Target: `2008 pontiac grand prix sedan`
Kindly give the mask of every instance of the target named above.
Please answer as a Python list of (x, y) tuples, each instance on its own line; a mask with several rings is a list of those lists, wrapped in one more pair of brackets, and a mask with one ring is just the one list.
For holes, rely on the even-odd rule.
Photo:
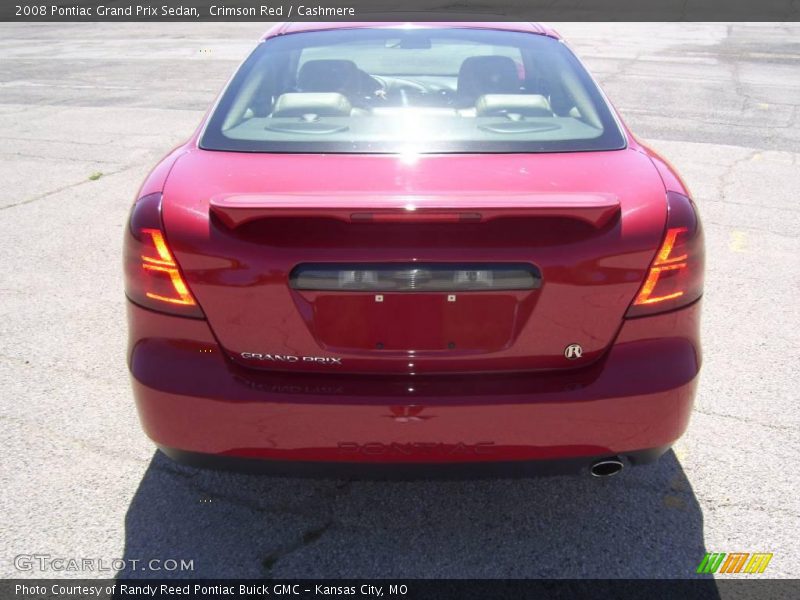
[(704, 254), (700, 221), (688, 191), (670, 165), (632, 136), (574, 54), (555, 32), (541, 25), (504, 23), (338, 24), (303, 23), (277, 26), (268, 33), (231, 80), (195, 135), (157, 164), (141, 188), (125, 235), (125, 269), (130, 337), (129, 363), (137, 405), (145, 431), (172, 458), (196, 465), (263, 467), (281, 473), (338, 473), (343, 466), (385, 474), (463, 471), (467, 473), (584, 470), (599, 476), (659, 458), (686, 429), (701, 361), (698, 334)]

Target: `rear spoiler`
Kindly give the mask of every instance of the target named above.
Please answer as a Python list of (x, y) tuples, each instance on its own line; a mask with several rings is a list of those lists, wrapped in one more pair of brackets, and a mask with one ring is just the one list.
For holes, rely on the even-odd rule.
[(459, 194), (435, 196), (383, 196), (364, 193), (360, 194), (304, 195), (234, 195), (217, 197), (210, 199), (210, 212), (229, 228), (235, 228), (251, 221), (272, 218), (300, 217), (327, 218), (348, 222), (437, 223), (480, 222), (503, 217), (557, 217), (581, 220), (597, 228), (602, 227), (619, 214), (620, 205), (616, 196), (598, 193), (544, 193), (489, 195), (467, 195)]

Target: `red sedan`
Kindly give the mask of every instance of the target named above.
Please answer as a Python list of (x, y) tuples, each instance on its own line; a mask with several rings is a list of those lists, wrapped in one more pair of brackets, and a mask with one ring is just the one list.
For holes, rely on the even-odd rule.
[(290, 474), (337, 474), (344, 470), (383, 475), (463, 472), (469, 475), (584, 469), (598, 476), (616, 474), (624, 465), (656, 461), (687, 428), (701, 362), (698, 332), (704, 256), (700, 218), (685, 186), (671, 166), (633, 137), (578, 59), (553, 30), (529, 23), (305, 23), (279, 25), (270, 31), (236, 73), (194, 136), (162, 160), (147, 178), (132, 209), (125, 240), (125, 270), (133, 389), (144, 430), (169, 457), (194, 465), (255, 468)]

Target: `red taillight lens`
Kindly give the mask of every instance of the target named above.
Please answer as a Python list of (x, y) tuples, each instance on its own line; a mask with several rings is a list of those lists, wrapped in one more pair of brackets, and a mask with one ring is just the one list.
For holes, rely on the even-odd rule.
[(667, 196), (668, 206), (667, 227), (662, 242), (650, 267), (644, 282), (627, 313), (627, 317), (637, 317), (672, 310), (689, 304), (695, 301), (702, 295), (704, 271), (704, 247), (702, 229), (695, 207), (689, 198), (670, 191)]
[(151, 194), (140, 199), (135, 203), (131, 213), (125, 240), (125, 259), (126, 295), (134, 302), (151, 309), (183, 316), (202, 318), (203, 314), (196, 302), (183, 278), (177, 263), (165, 239), (161, 224), (160, 210), (161, 194)]

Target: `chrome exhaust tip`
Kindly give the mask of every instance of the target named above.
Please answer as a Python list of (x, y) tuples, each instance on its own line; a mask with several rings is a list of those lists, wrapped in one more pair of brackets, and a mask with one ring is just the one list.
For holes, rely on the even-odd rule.
[(610, 477), (618, 474), (624, 467), (624, 463), (618, 457), (612, 457), (606, 459), (598, 460), (591, 465), (590, 470), (592, 476), (602, 478)]

